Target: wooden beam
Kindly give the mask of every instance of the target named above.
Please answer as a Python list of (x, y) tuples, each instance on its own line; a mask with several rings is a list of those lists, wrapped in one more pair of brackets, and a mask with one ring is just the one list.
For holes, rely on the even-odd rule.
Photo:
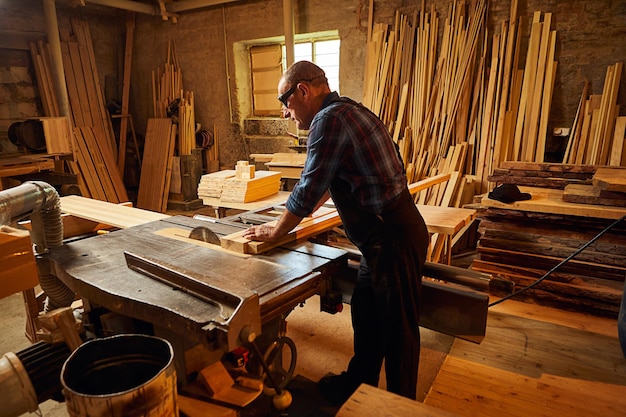
[[(131, 76), (133, 43), (135, 23), (135, 16), (133, 12), (126, 13), (126, 36), (124, 60), (123, 81), (123, 85), (121, 109), (121, 115), (128, 115), (129, 102), (130, 80)], [(117, 163), (120, 174), (124, 177), (126, 148), (126, 142), (128, 123), (128, 118), (122, 117), (120, 121), (119, 139)]]

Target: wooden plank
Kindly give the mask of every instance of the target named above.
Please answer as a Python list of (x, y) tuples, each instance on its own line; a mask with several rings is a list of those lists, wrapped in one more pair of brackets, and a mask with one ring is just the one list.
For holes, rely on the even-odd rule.
[(159, 197), (160, 199), (160, 212), (164, 213), (167, 209), (168, 198), (171, 179), (171, 174), (173, 163), (173, 157), (174, 153), (177, 134), (177, 127), (172, 124), (170, 131), (169, 140), (165, 149), (165, 171), (164, 175), (165, 177), (164, 184)]
[[(341, 220), (336, 210), (322, 207), (309, 217), (304, 219), (287, 235), (275, 242), (260, 242), (247, 239), (242, 236), (245, 232), (245, 230), (240, 231), (220, 238), (221, 246), (226, 249), (241, 253), (259, 254), (271, 249), (285, 244), (294, 241), (316, 235), (324, 231), (329, 230), (340, 225)], [(269, 225), (275, 225), (276, 221), (267, 223)]]
[(72, 195), (70, 196), (64, 196), (60, 198), (62, 212), (76, 217), (119, 228), (126, 228), (154, 221), (165, 219), (171, 216), (163, 214), (119, 204)]
[(491, 207), (543, 213), (547, 213), (578, 216), (583, 217), (594, 217), (604, 219), (619, 219), (626, 214), (626, 209), (612, 207), (572, 203), (564, 202), (562, 198), (563, 191), (536, 187), (519, 187), (522, 192), (529, 192), (533, 199), (525, 201), (518, 201), (511, 204), (507, 204), (484, 197), (481, 204), (485, 207)]
[(159, 212), (163, 210), (164, 202), (166, 207), (167, 202), (164, 193), (169, 193), (169, 183), (166, 184), (169, 176), (168, 167), (171, 171), (171, 163), (174, 150), (174, 140), (173, 136), (175, 131), (171, 119), (167, 118), (153, 119), (148, 120), (142, 165), (142, 171), (140, 179), (137, 202), (137, 207), (145, 209)]
[(626, 192), (626, 168), (598, 168), (593, 178), (593, 183), (602, 190), (618, 192)]
[(188, 417), (237, 417), (237, 411), (233, 409), (229, 409), (225, 407), (196, 399), (192, 397), (185, 396), (181, 394), (178, 394), (178, 403), (181, 413)]
[(610, 166), (626, 166), (626, 160), (623, 159), (624, 145), (626, 138), (626, 116), (617, 116), (615, 127), (610, 156), (609, 163)]
[(603, 191), (600, 187), (586, 185), (570, 184), (565, 187), (563, 197), (563, 201), (584, 204), (591, 204), (613, 206), (626, 207), (626, 193), (616, 193)]
[[(132, 64), (132, 55), (134, 34), (135, 22), (135, 16), (133, 12), (126, 12), (126, 35), (124, 61), (123, 80), (121, 111), (122, 115), (128, 115), (131, 70)], [(126, 143), (128, 121), (128, 117), (122, 117), (120, 123), (118, 153), (117, 159), (119, 171), (123, 178), (125, 167)]]
[(547, 139), (548, 133), (547, 129), (551, 106), (553, 89), (556, 76), (557, 62), (553, 60), (555, 51), (556, 37), (556, 31), (551, 31), (550, 36), (548, 58), (548, 62), (546, 70), (541, 106), (541, 112), (539, 118), (539, 129), (537, 135), (537, 150), (535, 158), (536, 161), (543, 162), (545, 155), (545, 144)]
[(335, 417), (381, 417), (404, 416), (437, 417), (448, 417), (459, 416), (456, 414), (442, 410), (389, 392), (366, 384), (361, 384), (359, 387), (341, 407)]

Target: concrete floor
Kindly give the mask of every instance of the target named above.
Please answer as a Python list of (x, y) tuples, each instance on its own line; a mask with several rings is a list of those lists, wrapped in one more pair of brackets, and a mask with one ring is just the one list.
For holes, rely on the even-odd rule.
[[(298, 379), (311, 382), (305, 385), (305, 390), (314, 390), (316, 386), (310, 381), (316, 381), (329, 372), (339, 373), (344, 370), (352, 354), (352, 335), (349, 306), (345, 306), (343, 312), (333, 315), (319, 311), (319, 297), (313, 296), (301, 307), (296, 307), (287, 318), (287, 335), (295, 341), (297, 352), (297, 365), (294, 374)], [(30, 342), (25, 336), (25, 312), (21, 293), (0, 299), (0, 355), (10, 352), (17, 352), (29, 346)], [(454, 338), (422, 328), (422, 344), (418, 393), (418, 399), (423, 400), (443, 361), (451, 346)], [(40, 404), (41, 415), (45, 417), (65, 417), (69, 416), (64, 403), (50, 400)], [(310, 416), (333, 416), (337, 409), (315, 405), (319, 408)], [(309, 404), (297, 404), (299, 397), (295, 395), (293, 408), (300, 406), (309, 408)], [(310, 401), (311, 395), (303, 395), (301, 401)], [(385, 388), (384, 375), (381, 375), (381, 387)], [(23, 416), (35, 416), (37, 413), (27, 413)], [(299, 390), (298, 386), (294, 386), (294, 390)]]

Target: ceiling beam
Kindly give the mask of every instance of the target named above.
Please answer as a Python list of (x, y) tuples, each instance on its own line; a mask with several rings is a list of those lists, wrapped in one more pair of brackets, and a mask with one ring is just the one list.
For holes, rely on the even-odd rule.
[[(158, 6), (131, 0), (85, 0), (86, 3), (94, 4), (116, 8), (151, 15), (160, 15), (162, 14)], [(180, 1), (165, 3), (166, 10), (170, 13), (176, 13), (215, 6), (237, 1), (239, 0), (182, 0)]]
[(166, 9), (170, 12), (174, 13), (187, 11), (202, 8), (214, 6), (234, 2), (239, 0), (182, 0), (180, 1), (166, 3)]
[(130, 0), (85, 0), (87, 3), (94, 4), (116, 8), (135, 12), (140, 13), (152, 15), (161, 15), (161, 13), (157, 6)]

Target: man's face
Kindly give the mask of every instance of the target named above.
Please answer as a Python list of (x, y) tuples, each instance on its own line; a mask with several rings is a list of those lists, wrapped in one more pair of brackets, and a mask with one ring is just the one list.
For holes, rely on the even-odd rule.
[(292, 119), (296, 124), (296, 127), (300, 130), (305, 130), (309, 129), (312, 118), (310, 114), (310, 99), (311, 95), (307, 85), (303, 83), (297, 83), (291, 86), (288, 85), (281, 80), (278, 87), (279, 96), (278, 97), (282, 104), (282, 111), (283, 117)]

